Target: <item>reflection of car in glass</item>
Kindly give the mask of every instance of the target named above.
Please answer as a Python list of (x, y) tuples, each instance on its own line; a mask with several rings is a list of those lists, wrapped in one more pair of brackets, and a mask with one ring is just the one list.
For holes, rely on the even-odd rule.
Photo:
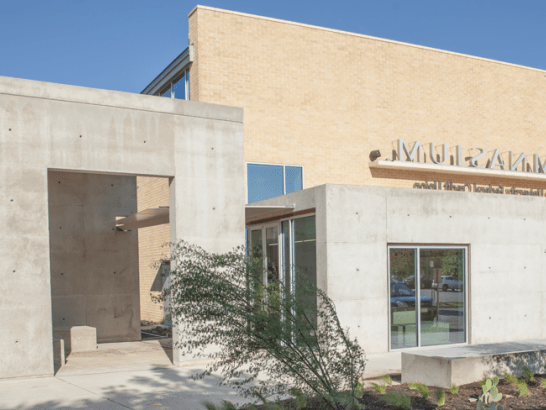
[(447, 291), (448, 289), (455, 290), (462, 290), (463, 282), (456, 277), (452, 276), (444, 275), (446, 276), (442, 276), (442, 280), (440, 284), (440, 288), (444, 291)]
[[(415, 292), (412, 290), (404, 283), (395, 281), (391, 281), (390, 286), (390, 294), (391, 312), (393, 316), (398, 312), (404, 312), (408, 311), (413, 312), (415, 311)], [(432, 298), (425, 296), (421, 296), (421, 314), (424, 320), (431, 320), (434, 316), (433, 302)], [(412, 319), (415, 323), (415, 316), (414, 314)]]
[[(421, 275), (420, 278), (420, 287), (423, 289), (431, 289), (433, 285), (433, 278), (429, 276), (425, 275)], [(411, 289), (415, 289), (415, 275), (411, 275), (404, 279), (404, 283)]]

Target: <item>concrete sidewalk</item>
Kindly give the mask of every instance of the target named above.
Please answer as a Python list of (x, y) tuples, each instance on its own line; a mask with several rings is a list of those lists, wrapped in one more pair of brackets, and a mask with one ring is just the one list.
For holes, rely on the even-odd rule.
[[(191, 380), (191, 375), (203, 370), (203, 366), (177, 367), (163, 363), (154, 367), (142, 361), (140, 370), (135, 363), (130, 367), (121, 363), (108, 369), (98, 363), (95, 367), (83, 368), (73, 365), (62, 370), (54, 377), (46, 378), (7, 380), (0, 380), (0, 409), (7, 410), (52, 409), (136, 409), (167, 409), (204, 410), (203, 401), (210, 401), (218, 403), (225, 399), (237, 403), (246, 403), (245, 399), (237, 395), (234, 390), (218, 385), (219, 376), (209, 376), (202, 380)], [(400, 372), (400, 353), (390, 353), (378, 355), (369, 355), (365, 378), (374, 378), (386, 374), (395, 374)]]
[(7, 410), (48, 409), (106, 409), (110, 410), (133, 409), (151, 409), (155, 408), (170, 409), (204, 410), (203, 401), (207, 400), (219, 403), (224, 399), (243, 404), (244, 399), (236, 395), (233, 390), (218, 385), (219, 377), (210, 376), (202, 380), (192, 380), (190, 376), (203, 369), (194, 367), (174, 367), (90, 374), (86, 375), (58, 376), (56, 377), (0, 381), (0, 408)]

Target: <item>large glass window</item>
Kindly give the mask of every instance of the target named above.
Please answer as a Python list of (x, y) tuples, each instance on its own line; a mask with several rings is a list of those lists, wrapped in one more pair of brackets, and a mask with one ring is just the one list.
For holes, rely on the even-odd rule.
[(303, 189), (303, 168), (299, 166), (269, 165), (267, 164), (255, 164), (249, 163), (247, 166), (247, 177), (248, 203), (250, 203), (297, 191)]
[(188, 72), (186, 76), (186, 72), (182, 77), (172, 84), (173, 96), (173, 98), (185, 100), (190, 98), (186, 98), (187, 92), (187, 87), (189, 90), (189, 82), (185, 80), (188, 74), (189, 77), (189, 72)]
[(396, 247), (389, 247), (389, 283), (391, 343), (391, 349), (425, 346), (466, 343), (466, 331), (467, 299), (466, 294), (467, 272), (467, 247)]
[(185, 70), (182, 75), (175, 81), (170, 82), (167, 87), (158, 94), (163, 97), (180, 99), (185, 100), (189, 100), (190, 98), (189, 70)]
[[(316, 286), (317, 282), (316, 271), (316, 240), (315, 215), (279, 222), (275, 222), (262, 226), (249, 227), (250, 235), (250, 248), (257, 255), (263, 255), (267, 269), (267, 277), (263, 279), (265, 287), (273, 282), (279, 281), (287, 292), (297, 295), (298, 284), (307, 281)], [(316, 309), (316, 300), (310, 304)]]

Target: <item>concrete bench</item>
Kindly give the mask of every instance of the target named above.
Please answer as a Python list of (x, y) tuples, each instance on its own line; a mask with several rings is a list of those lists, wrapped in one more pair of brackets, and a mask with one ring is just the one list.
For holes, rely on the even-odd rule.
[(97, 349), (97, 343), (96, 328), (87, 326), (74, 326), (70, 327), (55, 327), (53, 330), (53, 337), (56, 339), (63, 339), (66, 353), (93, 351)]
[(534, 373), (544, 373), (546, 366), (546, 339), (526, 341), (476, 345), (407, 352), (401, 352), (401, 371), (402, 383), (422, 383), (432, 386), (447, 388), (452, 384), (457, 386), (482, 380), (486, 377), (491, 377), (495, 375), (502, 377), (505, 372), (521, 376), (521, 367), (525, 365)]

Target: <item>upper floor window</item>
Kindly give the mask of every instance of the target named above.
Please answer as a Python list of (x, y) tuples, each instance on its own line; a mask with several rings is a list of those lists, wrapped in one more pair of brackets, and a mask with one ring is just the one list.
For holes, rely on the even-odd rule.
[(164, 89), (159, 93), (160, 96), (185, 100), (189, 100), (190, 98), (189, 70), (185, 70), (181, 77), (178, 77), (177, 80), (173, 81)]
[(250, 203), (297, 191), (303, 189), (303, 166), (278, 165), (247, 163), (247, 179), (248, 201)]

